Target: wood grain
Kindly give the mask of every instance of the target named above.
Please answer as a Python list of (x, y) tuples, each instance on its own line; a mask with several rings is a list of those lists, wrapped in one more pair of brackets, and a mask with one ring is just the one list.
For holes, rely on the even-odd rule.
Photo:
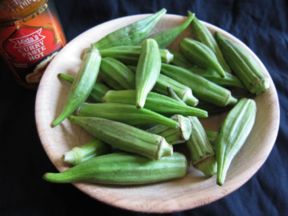
[[(205, 23), (211, 31), (218, 31), (228, 38), (242, 45), (255, 59), (260, 65), (264, 73), (269, 77), (271, 85), (269, 90), (256, 98), (256, 101), (258, 110), (255, 124), (252, 131), (245, 145), (235, 159), (228, 173), (227, 179), (223, 187), (216, 186), (215, 177), (207, 179), (201, 176), (198, 172), (191, 168), (188, 175), (183, 179), (152, 185), (132, 187), (111, 187), (99, 185), (82, 184), (78, 183), (74, 185), (83, 192), (96, 199), (116, 207), (137, 211), (146, 212), (156, 212), (161, 213), (168, 212), (172, 212), (189, 209), (210, 203), (225, 196), (238, 188), (251, 178), (262, 165), (267, 158), (274, 144), (278, 132), (279, 124), (279, 106), (277, 93), (272, 80), (268, 72), (262, 63), (252, 51), (240, 41), (228, 33), (212, 25)], [(147, 16), (148, 15), (137, 15), (116, 19), (105, 23), (89, 30), (80, 35), (72, 41), (56, 56), (47, 69), (42, 79), (38, 90), (36, 102), (36, 120), (39, 136), (43, 146), (52, 163), (61, 171), (67, 168), (62, 161), (62, 155), (73, 146), (83, 144), (91, 138), (88, 134), (78, 127), (70, 124), (67, 120), (60, 126), (52, 129), (50, 123), (60, 111), (66, 98), (69, 86), (62, 83), (57, 79), (57, 73), (65, 71), (76, 72), (80, 64), (80, 55), (82, 50), (108, 33), (116, 29)], [(183, 21), (183, 17), (175, 15), (166, 15), (157, 26), (156, 31), (177, 25)], [(204, 123), (211, 128), (218, 128), (224, 116), (215, 116)], [(174, 48), (180, 40), (178, 39), (173, 46)], [(187, 31), (182, 35), (189, 35), (189, 31)]]

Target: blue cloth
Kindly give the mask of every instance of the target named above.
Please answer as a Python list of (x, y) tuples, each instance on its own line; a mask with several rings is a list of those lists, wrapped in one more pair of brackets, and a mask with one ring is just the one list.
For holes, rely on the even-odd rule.
[[(277, 88), (281, 109), (281, 121), (279, 133), (275, 146), (266, 162), (253, 178), (239, 189), (222, 199), (205, 206), (194, 209), (176, 213), (173, 215), (220, 215), (250, 216), (265, 215), (288, 215), (288, 146), (288, 99), (287, 95), (288, 89), (287, 83), (288, 79), (288, 3), (284, 0), (265, 1), (249, 0), (199, 0), (195, 1), (173, 0), (156, 0), (152, 1), (134, 0), (105, 0), (101, 1), (83, 0), (62, 0), (55, 3), (68, 40), (72, 39), (84, 31), (96, 25), (108, 20), (123, 16), (142, 13), (150, 13), (164, 7), (171, 13), (185, 15), (188, 9), (195, 12), (200, 19), (209, 22), (226, 30), (245, 42), (261, 59), (269, 71)], [(55, 170), (43, 150), (37, 135), (34, 116), (34, 110), (35, 92), (26, 90), (17, 85), (1, 61), (0, 86), (1, 103), (0, 110), (0, 146), (1, 150), (0, 163), (0, 215), (86, 215), (90, 214), (101, 215), (145, 215), (141, 213), (130, 212), (114, 208), (92, 199), (68, 184), (60, 185), (46, 183), (41, 178), (44, 172)]]

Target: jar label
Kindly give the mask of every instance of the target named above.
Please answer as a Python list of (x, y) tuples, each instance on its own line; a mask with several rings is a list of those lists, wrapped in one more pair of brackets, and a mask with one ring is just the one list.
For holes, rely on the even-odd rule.
[(49, 55), (60, 48), (61, 48), (61, 44), (55, 43), (55, 39), (54, 34), (52, 31), (41, 28), (27, 27), (22, 27), (22, 28), (13, 33), (10, 38), (6, 39), (6, 41), (2, 44), (7, 54), (13, 59), (13, 63), (16, 67), (27, 66), (35, 63), (44, 58), (44, 57)]
[(47, 65), (55, 55), (64, 45), (66, 41), (60, 25), (58, 21), (48, 9), (44, 12), (29, 20), (23, 20), (17, 21), (11, 25), (0, 28), (0, 54), (4, 57), (10, 68), (14, 73), (20, 82), (28, 87), (30, 85), (32, 86), (38, 83)]

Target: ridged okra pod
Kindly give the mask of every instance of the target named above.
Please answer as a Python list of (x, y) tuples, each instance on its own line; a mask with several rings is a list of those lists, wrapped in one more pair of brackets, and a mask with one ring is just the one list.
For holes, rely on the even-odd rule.
[(168, 143), (172, 145), (176, 144), (183, 143), (189, 139), (192, 131), (193, 129), (191, 124), (189, 118), (179, 115), (175, 115), (171, 117), (171, 118), (178, 122), (179, 126), (178, 128), (173, 128), (162, 125), (156, 125), (151, 128), (147, 129), (147, 131), (152, 133), (157, 134), (164, 137)]
[(188, 69), (193, 67), (194, 65), (187, 60), (180, 52), (173, 52), (173, 56), (174, 56), (172, 61), (172, 65), (173, 63), (174, 65)]
[[(147, 97), (146, 103), (145, 104), (145, 108), (159, 113), (169, 115), (178, 114), (186, 116), (188, 115), (197, 116), (203, 118), (204, 118), (208, 117), (208, 113), (204, 110), (193, 107), (191, 107), (180, 102), (167, 96), (152, 92), (150, 92)], [(127, 90), (115, 91), (111, 90), (106, 93), (106, 94), (103, 99), (104, 102), (115, 103), (131, 104), (135, 104), (136, 98), (136, 92), (133, 90)]]
[(269, 88), (269, 80), (262, 72), (260, 67), (253, 57), (241, 47), (237, 44), (225, 38), (218, 33), (216, 33), (216, 38), (219, 45), (227, 62), (233, 71), (236, 75), (242, 82), (245, 87), (252, 93), (257, 95), (263, 92)]
[(202, 125), (200, 121), (199, 121), (197, 117), (189, 117), (190, 121), (192, 125), (192, 132), (190, 138), (187, 142), (187, 146), (190, 152), (192, 162), (193, 166), (201, 171), (206, 175), (204, 176), (211, 176), (216, 174), (217, 168), (215, 157), (215, 153), (212, 146)]
[(204, 69), (197, 67), (193, 66), (195, 67), (189, 68), (189, 70), (219, 85), (224, 86), (231, 87), (244, 88), (243, 84), (242, 83), (237, 77), (230, 73), (226, 73), (225, 77), (221, 77), (216, 71), (210, 68), (206, 69)]
[(87, 99), (91, 92), (96, 81), (99, 70), (101, 59), (100, 53), (99, 53), (98, 49), (91, 47), (89, 51), (85, 55), (83, 61), (71, 87), (67, 97), (66, 103), (65, 103), (61, 113), (59, 114), (57, 118), (53, 121), (51, 126), (54, 127), (58, 125), (70, 115)]
[(200, 67), (207, 68), (211, 68), (215, 70), (220, 76), (225, 77), (225, 72), (214, 53), (211, 49), (204, 44), (195, 40), (190, 39), (188, 38), (184, 38), (180, 43), (180, 50), (183, 55), (190, 61), (194, 63), (196, 65)]
[(107, 57), (103, 58), (101, 64), (100, 68), (101, 72), (101, 76), (104, 82), (110, 82), (112, 79), (116, 84), (117, 82), (117, 86), (121, 86), (122, 89), (135, 89), (135, 75), (131, 69), (129, 68), (121, 62), (113, 58)]
[(191, 27), (192, 32), (195, 39), (200, 42), (204, 44), (210, 48), (215, 54), (218, 60), (222, 67), (226, 72), (230, 72), (231, 70), (230, 68), (226, 62), (220, 49), (214, 37), (207, 27), (200, 21), (195, 17), (192, 22)]
[(192, 90), (187, 86), (165, 75), (161, 74), (160, 74), (156, 83), (153, 89), (155, 91), (162, 94), (169, 95), (170, 95), (169, 88), (172, 88), (173, 90), (181, 100), (187, 104), (192, 106), (196, 106), (198, 104), (199, 100), (192, 94)]
[[(88, 99), (90, 99), (96, 102), (101, 102), (103, 97), (109, 89), (107, 86), (102, 83), (96, 81), (91, 91)], [(71, 84), (73, 83), (74, 79), (75, 78), (71, 75), (66, 73), (59, 73), (58, 76), (59, 79), (67, 82)]]
[(131, 125), (136, 125), (159, 124), (164, 125), (169, 128), (176, 128), (179, 126), (177, 122), (169, 118), (157, 113), (150, 110), (144, 108), (142, 109), (137, 109), (134, 105), (115, 103), (94, 103), (96, 104), (88, 103), (83, 103), (77, 111), (78, 116), (98, 117), (121, 122)]
[(85, 182), (102, 184), (113, 185), (139, 185), (160, 182), (183, 177), (187, 174), (188, 167), (186, 157), (178, 152), (169, 157), (164, 157), (159, 160), (150, 160), (140, 156), (119, 152), (108, 154), (90, 159), (61, 173), (46, 173), (43, 178), (47, 181), (55, 183)]
[(173, 154), (173, 148), (167, 142), (164, 138), (158, 135), (152, 134), (143, 130), (137, 128), (123, 123), (101, 118), (94, 117), (90, 117), (70, 116), (69, 119), (74, 123), (80, 126), (93, 136), (98, 139), (118, 149), (137, 154), (153, 159), (157, 160), (164, 156), (169, 156)]
[(166, 9), (162, 9), (156, 13), (146, 17), (143, 19), (137, 21), (119, 29), (107, 35), (106, 36), (95, 43), (92, 45), (100, 49), (117, 46), (130, 45), (139, 45), (142, 41), (148, 37), (152, 30), (161, 18), (166, 12)]
[(69, 151), (64, 154), (64, 161), (72, 165), (76, 165), (93, 157), (108, 153), (110, 151), (110, 147), (106, 144), (99, 140), (95, 139), (91, 141), (82, 145), (74, 147)]
[(201, 100), (214, 104), (218, 106), (226, 106), (231, 104), (235, 104), (238, 100), (232, 96), (230, 91), (208, 80), (203, 77), (188, 70), (177, 66), (165, 64), (162, 64), (161, 72), (166, 75), (191, 88), (196, 97), (200, 99)]
[(228, 114), (225, 119), (223, 124), (220, 129), (219, 134), (217, 138), (216, 145), (217, 169), (217, 185), (223, 185), (230, 165), (232, 161), (244, 144), (252, 129), (255, 121), (256, 115), (256, 104), (254, 100), (245, 98), (239, 99), (239, 101)]
[(195, 15), (194, 13), (188, 12), (188, 15), (185, 21), (181, 24), (173, 28), (170, 28), (166, 30), (160, 32), (156, 34), (151, 36), (151, 38), (155, 39), (157, 42), (160, 48), (165, 48), (171, 44), (186, 28), (188, 28), (193, 19), (194, 19)]
[[(114, 58), (124, 63), (129, 64), (136, 65), (140, 56), (141, 50), (141, 46), (119, 46), (115, 47), (112, 47), (105, 49), (100, 50), (101, 56), (104, 57), (109, 57)], [(161, 61), (164, 63), (171, 63), (174, 57), (172, 53), (167, 49), (160, 49), (160, 51)]]
[(206, 131), (205, 129), (208, 139), (213, 146), (216, 141), (218, 136), (218, 132), (217, 131), (209, 130), (206, 129)]
[(159, 76), (161, 68), (161, 59), (159, 49), (157, 42), (153, 39), (148, 39), (143, 42), (142, 47), (141, 53), (137, 64), (136, 73), (136, 106), (139, 108), (143, 108), (148, 94), (151, 91), (155, 84)]
[[(177, 81), (169, 77), (162, 74), (160, 74), (153, 89), (153, 91), (166, 95), (170, 96), (171, 92), (170, 92), (169, 88), (172, 88), (179, 98), (188, 105), (192, 106), (196, 106), (198, 104), (199, 100), (192, 94), (192, 90), (188, 87)], [(131, 68), (134, 72), (136, 69), (136, 67), (132, 66), (129, 66), (129, 68)]]

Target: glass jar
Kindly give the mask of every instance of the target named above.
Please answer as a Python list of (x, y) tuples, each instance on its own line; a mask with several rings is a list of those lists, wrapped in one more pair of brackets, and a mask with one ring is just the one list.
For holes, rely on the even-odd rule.
[(62, 30), (62, 28), (53, 8), (49, 7), (47, 0), (0, 0), (0, 55), (6, 62), (20, 84), (28, 88), (36, 88), (44, 71), (48, 64), (60, 49), (66, 44), (66, 40)]

